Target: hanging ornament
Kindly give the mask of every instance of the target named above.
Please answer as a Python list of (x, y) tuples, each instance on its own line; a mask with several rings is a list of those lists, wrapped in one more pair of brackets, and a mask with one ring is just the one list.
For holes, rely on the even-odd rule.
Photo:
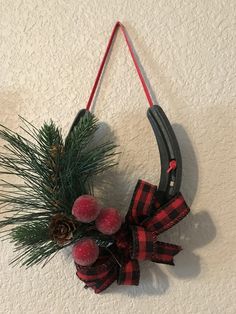
[(119, 230), (121, 226), (122, 220), (121, 216), (118, 210), (114, 208), (105, 208), (103, 209), (102, 209), (99, 215), (96, 220), (96, 228), (102, 233), (107, 235), (111, 235), (116, 233)]
[(99, 253), (99, 248), (95, 241), (92, 239), (88, 239), (84, 238), (76, 243), (73, 248), (72, 253), (75, 263), (76, 263), (81, 266), (88, 266), (92, 264), (98, 259)]
[[(74, 121), (66, 138), (64, 139), (59, 128), (51, 121), (38, 129), (21, 117), (25, 137), (1, 125), (0, 138), (6, 141), (6, 153), (0, 153), (1, 174), (4, 189), (0, 195), (0, 206), (8, 208), (0, 213), (0, 227), (7, 238), (11, 238), (18, 253), (12, 262), (19, 263), (28, 267), (41, 263), (45, 264), (59, 251), (68, 246), (72, 246), (72, 256), (74, 260), (78, 277), (97, 294), (103, 291), (115, 281), (120, 285), (138, 285), (140, 277), (139, 263), (145, 259), (153, 262), (174, 265), (174, 256), (181, 251), (181, 246), (158, 241), (159, 235), (174, 226), (190, 212), (180, 191), (182, 175), (182, 161), (178, 142), (170, 123), (163, 110), (158, 104), (154, 104), (126, 31), (121, 23), (117, 22), (113, 30), (86, 107), (79, 112)], [(138, 180), (126, 215), (123, 220), (118, 209), (112, 208), (112, 204), (106, 204), (104, 209), (93, 194), (92, 182), (95, 176), (116, 165), (116, 145), (111, 142), (98, 142), (93, 140), (100, 125), (90, 109), (116, 33), (119, 27), (123, 34), (149, 104), (147, 115), (153, 129), (159, 149), (161, 162), (161, 173), (159, 185), (151, 184), (142, 180)], [(22, 181), (18, 184), (8, 182), (4, 179), (4, 175), (17, 175)]]
[(100, 210), (100, 207), (96, 199), (96, 198), (91, 195), (83, 195), (79, 197), (75, 200), (75, 201), (72, 208), (72, 213), (77, 220), (85, 223), (89, 223), (95, 220), (99, 214)]

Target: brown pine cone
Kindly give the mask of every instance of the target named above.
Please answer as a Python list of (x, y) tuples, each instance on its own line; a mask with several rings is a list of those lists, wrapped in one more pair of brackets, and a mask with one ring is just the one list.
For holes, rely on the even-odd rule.
[(63, 145), (62, 145), (56, 144), (58, 145), (52, 145), (50, 149), (50, 154), (53, 159), (55, 159), (58, 155), (62, 155), (64, 151), (64, 149)]
[(66, 215), (59, 213), (52, 217), (52, 219), (49, 225), (49, 231), (51, 239), (55, 241), (58, 245), (62, 246), (69, 243), (72, 239), (73, 237), (73, 233), (76, 229), (75, 225), (72, 220), (67, 217)]

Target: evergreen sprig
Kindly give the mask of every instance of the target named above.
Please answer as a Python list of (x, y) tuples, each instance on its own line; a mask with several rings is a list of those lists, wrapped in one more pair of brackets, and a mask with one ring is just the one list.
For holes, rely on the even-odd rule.
[[(92, 179), (96, 175), (115, 165), (115, 146), (112, 142), (98, 143), (93, 139), (99, 127), (97, 119), (91, 113), (86, 112), (64, 141), (60, 130), (53, 121), (46, 123), (39, 129), (21, 117), (23, 124), (21, 128), (25, 133), (25, 137), (1, 125), (0, 138), (7, 142), (4, 146), (5, 152), (0, 154), (0, 173), (1, 177), (0, 204), (0, 227), (4, 236), (12, 241), (18, 254), (12, 262), (30, 266), (46, 261), (62, 248), (75, 242), (90, 233), (87, 224), (80, 224), (76, 230), (70, 243), (60, 246), (51, 239), (49, 232), (49, 227), (52, 217), (59, 213), (67, 215), (72, 221), (71, 208), (76, 198), (81, 195), (92, 193)], [(108, 246), (112, 242), (110, 238), (93, 231), (90, 235), (102, 246)], [(20, 183), (13, 183), (4, 179), (6, 174), (20, 178)]]

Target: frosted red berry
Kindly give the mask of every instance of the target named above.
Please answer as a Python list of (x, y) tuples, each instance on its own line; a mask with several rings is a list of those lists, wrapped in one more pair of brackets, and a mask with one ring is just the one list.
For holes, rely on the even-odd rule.
[(101, 210), (99, 215), (96, 220), (96, 228), (102, 233), (108, 235), (114, 234), (115, 233), (120, 229), (122, 221), (121, 215), (120, 215), (118, 210), (114, 208), (105, 208)]
[(76, 263), (81, 266), (88, 266), (93, 264), (97, 259), (99, 255), (99, 248), (95, 241), (91, 239), (86, 239), (83, 239), (78, 242), (73, 246), (72, 253), (73, 258)]
[(82, 222), (87, 223), (91, 222), (95, 220), (99, 214), (100, 210), (100, 207), (96, 199), (96, 198), (91, 195), (82, 195), (76, 199), (72, 208), (72, 213), (78, 221)]

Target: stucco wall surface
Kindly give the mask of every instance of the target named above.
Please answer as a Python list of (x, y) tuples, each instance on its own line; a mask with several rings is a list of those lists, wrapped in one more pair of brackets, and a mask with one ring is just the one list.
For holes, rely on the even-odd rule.
[[(183, 160), (183, 176), (182, 191), (192, 210), (191, 215), (159, 238), (164, 241), (181, 244), (184, 249), (176, 258), (176, 266), (172, 267), (146, 262), (141, 264), (141, 282), (139, 287), (120, 287), (115, 284), (101, 295), (95, 295), (91, 291), (83, 289), (83, 284), (76, 278), (74, 266), (69, 251), (58, 254), (45, 268), (13, 268), (7, 265), (13, 256), (12, 247), (8, 242), (0, 243), (0, 297), (0, 313), (25, 314), (105, 313), (185, 314), (212, 313), (232, 314), (236, 312), (235, 294), (236, 290), (235, 245), (236, 232), (235, 215), (236, 174), (235, 127), (236, 114), (235, 91), (235, 49), (236, 45), (235, 32), (236, 2), (232, 0), (189, 1), (151, 0), (140, 1), (132, 0), (69, 1), (57, 0), (0, 0), (0, 123), (19, 131), (19, 113), (38, 126), (51, 117), (61, 126), (65, 135), (77, 111), (85, 106), (109, 35), (116, 20), (121, 20), (126, 26), (152, 88), (153, 97), (157, 99), (173, 124), (181, 148)], [(106, 176), (109, 184), (103, 193), (104, 201), (119, 208), (124, 214), (127, 209), (133, 189), (138, 178), (142, 178), (152, 183), (158, 183), (160, 168), (158, 149), (150, 126), (146, 117), (147, 103), (123, 38), (119, 32), (94, 109), (103, 124), (108, 137), (113, 137), (120, 146), (119, 166)]]

